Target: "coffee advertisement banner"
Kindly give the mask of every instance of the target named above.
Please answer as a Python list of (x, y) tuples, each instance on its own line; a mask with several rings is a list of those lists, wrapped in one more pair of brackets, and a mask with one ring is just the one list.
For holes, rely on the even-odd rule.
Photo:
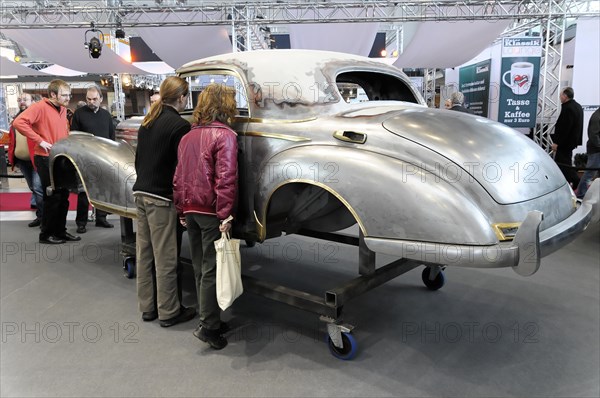
[(540, 64), (540, 59), (542, 51), (542, 40), (538, 37), (518, 37), (514, 38), (504, 38), (502, 44), (502, 55), (500, 85), (499, 121), (511, 127), (534, 127), (536, 120), (537, 102), (539, 86)]
[(489, 90), (490, 86), (490, 76), (491, 60), (487, 60), (460, 68), (459, 73), (459, 90), (465, 95), (465, 106), (476, 115), (488, 117)]

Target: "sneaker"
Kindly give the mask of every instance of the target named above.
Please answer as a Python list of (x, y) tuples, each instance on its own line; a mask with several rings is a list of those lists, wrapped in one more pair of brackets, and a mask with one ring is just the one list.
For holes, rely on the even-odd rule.
[(180, 311), (178, 315), (169, 319), (159, 321), (161, 327), (170, 327), (175, 325), (179, 323), (185, 322), (193, 319), (196, 314), (195, 308), (181, 306)]
[(221, 334), (220, 329), (211, 330), (202, 326), (194, 332), (194, 336), (200, 340), (209, 344), (213, 348), (217, 350), (223, 349), (227, 346), (228, 342), (226, 338)]

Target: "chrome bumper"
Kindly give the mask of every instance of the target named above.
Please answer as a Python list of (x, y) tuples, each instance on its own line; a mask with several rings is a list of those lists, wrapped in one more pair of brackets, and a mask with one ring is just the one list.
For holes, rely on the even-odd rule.
[(513, 241), (485, 246), (442, 244), (438, 243), (407, 241), (379, 238), (365, 237), (365, 242), (368, 248), (375, 252), (436, 264), (467, 267), (488, 268), (511, 267), (519, 274), (523, 276), (529, 276), (533, 274), (539, 269), (541, 258), (559, 249), (572, 241), (588, 227), (589, 223), (600, 221), (600, 179), (596, 179), (578, 208), (571, 216), (561, 222), (539, 233), (539, 228), (544, 215), (538, 211), (530, 211), (522, 223)]

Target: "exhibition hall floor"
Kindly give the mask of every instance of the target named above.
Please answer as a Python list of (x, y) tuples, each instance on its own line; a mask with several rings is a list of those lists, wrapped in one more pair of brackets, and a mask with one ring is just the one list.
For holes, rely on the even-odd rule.
[[(359, 345), (357, 357), (351, 361), (339, 361), (329, 353), (325, 340), (325, 325), (314, 315), (246, 292), (223, 317), (232, 325), (227, 348), (216, 352), (191, 335), (198, 320), (162, 329), (157, 322), (143, 323), (137, 309), (135, 281), (122, 277), (118, 217), (108, 217), (117, 226), (111, 230), (90, 226), (81, 241), (57, 246), (39, 246), (37, 230), (26, 227), (32, 213), (0, 213), (0, 234), (2, 246), (0, 277), (2, 341), (0, 355), (1, 397), (51, 396), (154, 397), (208, 396), (213, 397), (421, 397), (444, 396), (495, 397), (567, 397), (600, 395), (600, 225), (592, 225), (578, 240), (543, 260), (540, 271), (527, 279), (508, 269), (481, 270), (461, 268), (446, 268), (446, 286), (434, 293), (423, 287), (419, 268), (350, 301), (343, 310), (344, 321), (356, 326), (354, 333)], [(298, 236), (287, 236), (248, 248), (242, 244), (242, 260), (245, 273), (319, 293), (357, 275), (357, 248)], [(186, 268), (184, 305), (196, 304), (191, 269)], [(68, 229), (75, 232), (74, 214), (69, 215)], [(183, 256), (189, 256), (186, 236)], [(391, 258), (378, 258), (383, 264)]]

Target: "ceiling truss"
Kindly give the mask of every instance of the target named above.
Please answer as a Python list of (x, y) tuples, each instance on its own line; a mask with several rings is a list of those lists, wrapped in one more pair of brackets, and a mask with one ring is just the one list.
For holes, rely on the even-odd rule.
[(571, 17), (598, 16), (598, 11), (591, 8), (591, 1), (560, 0), (496, 0), (474, 1), (378, 1), (312, 2), (203, 2), (197, 5), (189, 5), (185, 2), (175, 2), (171, 5), (143, 4), (110, 0), (103, 2), (78, 1), (44, 2), (29, 6), (18, 2), (2, 1), (0, 29), (22, 28), (75, 28), (88, 27), (92, 21), (99, 28), (117, 28), (117, 21), (125, 28), (161, 26), (228, 25), (235, 19), (238, 23), (270, 25), (308, 23), (377, 22), (391, 23), (454, 20), (494, 20), (513, 19), (525, 23), (529, 20), (545, 19), (551, 16)]

